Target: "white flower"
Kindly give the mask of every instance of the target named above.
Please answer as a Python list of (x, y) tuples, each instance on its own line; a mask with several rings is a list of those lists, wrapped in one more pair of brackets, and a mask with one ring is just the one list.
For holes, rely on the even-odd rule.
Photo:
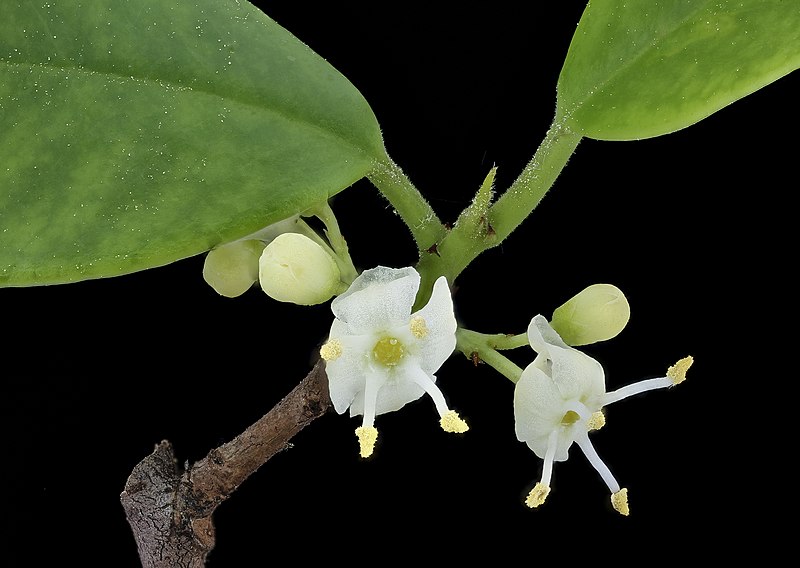
[(412, 314), (412, 309), (420, 283), (420, 275), (412, 268), (393, 269), (380, 266), (364, 272), (356, 278), (348, 290), (332, 301), (332, 310), (335, 316), (328, 341), (321, 347), (321, 356), (326, 362), (330, 394), (335, 410), (342, 415), (349, 407), (351, 416), (363, 415), (362, 425), (356, 429), (363, 457), (371, 456), (377, 436), (374, 420), (377, 415), (397, 410), (425, 394), (430, 395), (441, 418), (440, 423), (444, 431), (461, 433), (469, 427), (454, 411), (450, 410), (440, 389), (436, 386), (434, 374), (455, 349), (457, 327), (451, 295), (445, 278), (441, 277), (435, 282), (430, 300), (425, 307)]
[(587, 433), (600, 427), (606, 422), (601, 409), (606, 405), (635, 394), (654, 389), (668, 387), (682, 382), (693, 360), (688, 356), (669, 368), (665, 377), (650, 379), (635, 383), (612, 392), (606, 392), (604, 371), (597, 361), (566, 344), (543, 316), (537, 315), (531, 322), (528, 329), (528, 339), (538, 356), (523, 372), (516, 386), (514, 396), (515, 427), (518, 439), (525, 442), (536, 455), (544, 460), (542, 477), (529, 494), (526, 503), (529, 507), (541, 506), (549, 492), (554, 461), (565, 461), (568, 457), (568, 451), (573, 442), (577, 444), (608, 486), (613, 507), (624, 515), (628, 515), (627, 489), (621, 488), (609, 469), (596, 452)]

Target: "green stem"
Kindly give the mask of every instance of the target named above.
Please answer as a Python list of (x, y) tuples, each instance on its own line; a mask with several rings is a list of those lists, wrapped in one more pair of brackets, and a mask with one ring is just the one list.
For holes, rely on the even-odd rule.
[(486, 335), (488, 343), (495, 349), (502, 350), (513, 349), (529, 345), (528, 334), (526, 333), (515, 335), (500, 334), (490, 335)]
[(554, 123), (550, 128), (535, 155), (515, 181), (490, 209), (490, 222), (497, 236), (498, 244), (508, 236), (533, 210), (552, 186), (574, 152), (583, 136)]
[(349, 253), (349, 248), (346, 241), (342, 235), (335, 215), (328, 202), (326, 201), (313, 210), (314, 215), (320, 219), (325, 226), (325, 234), (335, 254), (335, 258), (340, 269), (342, 281), (349, 285), (358, 276), (358, 272), (354, 265), (351, 257)]
[(523, 371), (519, 366), (500, 353), (497, 349), (504, 349), (513, 347), (499, 346), (501, 344), (510, 345), (517, 342), (520, 336), (490, 335), (483, 334), (459, 327), (456, 333), (457, 341), (457, 348), (467, 357), (474, 360), (476, 357), (492, 367), (516, 385)]
[[(343, 294), (358, 274), (348, 254), (346, 258), (341, 257), (327, 240), (323, 238), (317, 231), (310, 227), (304, 219), (301, 217), (295, 221), (295, 229), (301, 234), (307, 237), (324, 249), (331, 256), (338, 266), (340, 273), (340, 280), (341, 284), (335, 295)], [(310, 209), (303, 213), (308, 216), (312, 215), (317, 216), (316, 209)]]
[(445, 236), (446, 230), (430, 205), (424, 198), (397, 164), (388, 157), (383, 161), (377, 162), (367, 176), (368, 178), (392, 205), (400, 217), (410, 230), (421, 254), (433, 247)]
[[(476, 257), (487, 249), (497, 246), (530, 215), (553, 184), (583, 137), (554, 122), (531, 160), (514, 182), (492, 206), (488, 207), (486, 214), (477, 218), (478, 222), (468, 222), (474, 215), (466, 219), (460, 218), (452, 230), (438, 243), (435, 253), (423, 255), (418, 267), (423, 279), (421, 290), (430, 290), (437, 277), (444, 275), (451, 284)], [(428, 299), (422, 295), (417, 301), (420, 305)]]

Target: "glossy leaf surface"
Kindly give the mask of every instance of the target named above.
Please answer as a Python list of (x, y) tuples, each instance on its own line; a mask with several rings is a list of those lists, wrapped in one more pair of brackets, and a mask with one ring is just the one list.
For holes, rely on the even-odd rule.
[(123, 274), (162, 265), (203, 252), (220, 243), (234, 240), (323, 200), (364, 176), (374, 161), (385, 155), (376, 117), (357, 89), (318, 55), (248, 2), (229, 0), (90, 0), (82, 2), (3, 0), (0, 31), (0, 287), (59, 283)]
[(574, 130), (590, 138), (616, 140), (648, 138), (672, 132), (694, 123), (800, 67), (800, 2), (787, 0), (590, 0), (573, 37), (558, 83), (557, 121), (565, 121)]

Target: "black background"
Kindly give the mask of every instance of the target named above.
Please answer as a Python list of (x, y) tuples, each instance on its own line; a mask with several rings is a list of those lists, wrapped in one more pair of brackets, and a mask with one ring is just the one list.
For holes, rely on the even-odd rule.
[[(764, 366), (783, 354), (780, 324), (790, 322), (794, 221), (788, 198), (798, 187), (795, 173), (798, 81), (796, 72), (682, 131), (650, 140), (611, 143), (584, 140), (540, 208), (500, 247), (482, 256), (459, 278), (455, 299), (461, 324), (483, 332), (523, 332), (533, 314), (546, 314), (591, 282), (611, 282), (625, 290), (633, 309), (629, 327), (613, 341), (585, 348), (605, 366), (609, 389), (662, 373), (686, 353), (696, 357), (687, 382), (675, 389), (646, 394), (609, 407), (606, 427), (592, 436), (596, 448), (630, 495), (631, 516), (623, 519), (610, 508), (606, 486), (577, 449), (555, 467), (552, 492), (543, 508), (529, 511), (522, 500), (541, 473), (541, 461), (514, 437), (511, 383), (490, 369), (454, 355), (438, 372), (440, 388), (472, 427), (463, 437), (443, 433), (428, 398), (377, 419), (381, 439), (372, 460), (360, 460), (353, 431), (359, 421), (330, 412), (295, 437), (292, 448), (269, 461), (216, 511), (217, 545), (208, 566), (235, 567), (284, 562), (463, 560), (471, 558), (545, 560), (553, 552), (562, 560), (617, 558), (642, 547), (650, 558), (679, 553), (691, 543), (712, 554), (731, 542), (746, 546), (748, 526), (760, 521), (778, 487), (763, 444), (771, 423), (755, 414), (766, 407), (759, 398), (776, 379)], [(195, 461), (257, 420), (304, 376), (332, 320), (328, 305), (307, 308), (278, 304), (255, 289), (235, 300), (218, 297), (201, 278), (202, 256), (141, 273), (62, 286), (0, 290), (0, 310), (5, 329), (2, 351), (2, 485), (4, 492), (1, 566), (45, 566), (67, 558), (86, 566), (137, 567), (136, 549), (118, 499), (130, 470), (162, 439), (172, 441), (181, 460)], [(449, 11), (401, 2), (376, 2), (366, 6), (265, 1), (264, 10), (347, 76), (370, 102), (383, 130), (387, 148), (445, 221), (454, 221), (493, 164), (498, 166), (497, 188), (506, 188), (534, 153), (554, 115), (556, 79), (584, 2), (458, 4)], [(358, 268), (412, 265), (417, 257), (407, 230), (369, 183), (361, 180), (332, 201)], [(513, 356), (525, 365), (533, 354), (520, 349)]]

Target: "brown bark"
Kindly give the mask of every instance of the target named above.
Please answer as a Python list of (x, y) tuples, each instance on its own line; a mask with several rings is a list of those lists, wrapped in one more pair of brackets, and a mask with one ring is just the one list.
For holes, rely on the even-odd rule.
[(167, 440), (159, 443), (153, 452), (133, 468), (120, 498), (136, 541), (143, 568), (202, 568), (215, 544), (215, 534), (212, 516), (217, 506), (228, 498), (242, 482), (274, 455), (286, 448), (290, 439), (307, 425), (328, 411), (331, 406), (323, 361), (319, 361), (307, 376), (289, 394), (264, 416), (231, 441), (210, 451), (207, 456), (185, 470), (178, 466), (172, 446)]

